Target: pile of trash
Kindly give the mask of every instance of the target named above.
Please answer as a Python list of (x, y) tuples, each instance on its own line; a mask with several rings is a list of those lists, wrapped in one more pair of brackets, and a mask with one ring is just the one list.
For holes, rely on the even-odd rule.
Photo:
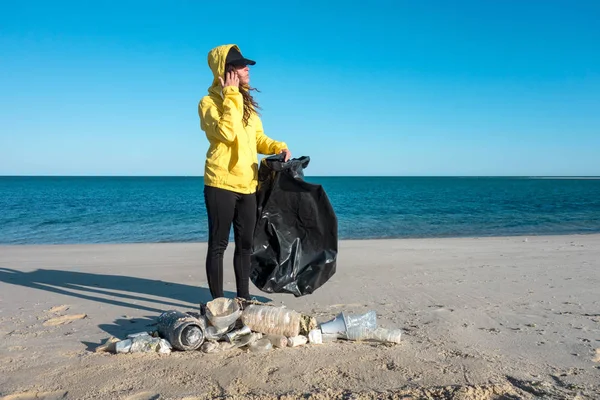
[(359, 315), (354, 315), (343, 312), (331, 320), (318, 325), (315, 318), (284, 307), (236, 299), (218, 298), (201, 306), (200, 313), (185, 313), (175, 310), (166, 311), (158, 317), (157, 330), (153, 332), (143, 332), (130, 335), (125, 340), (111, 339), (95, 350), (119, 353), (154, 352), (168, 355), (172, 350), (187, 351), (199, 350), (205, 353), (213, 353), (227, 351), (236, 348), (252, 352), (262, 352), (277, 348), (302, 346), (308, 343), (317, 345), (341, 339), (356, 341), (374, 341), (384, 343), (400, 343), (401, 329), (386, 329), (377, 326), (376, 313), (372, 311)]

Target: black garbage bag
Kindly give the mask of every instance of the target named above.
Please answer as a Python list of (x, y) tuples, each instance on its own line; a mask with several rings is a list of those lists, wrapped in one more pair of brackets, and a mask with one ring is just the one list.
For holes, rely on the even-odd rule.
[(337, 217), (322, 186), (304, 181), (304, 170), (310, 162), (310, 157), (301, 157), (284, 162), (279, 155), (262, 159), (258, 174), (258, 189), (257, 193), (258, 217), (254, 234), (252, 264), (250, 279), (260, 290), (270, 293), (290, 293), (298, 297), (312, 293), (326, 282), (336, 271), (336, 259), (338, 250), (337, 229)]

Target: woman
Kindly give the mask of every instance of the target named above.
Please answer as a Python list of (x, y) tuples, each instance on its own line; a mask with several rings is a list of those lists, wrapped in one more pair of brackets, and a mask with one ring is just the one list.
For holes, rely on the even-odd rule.
[(204, 182), (204, 194), (208, 218), (209, 237), (206, 270), (209, 287), (213, 298), (223, 297), (223, 255), (228, 243), (229, 233), (233, 222), (235, 242), (234, 267), (238, 297), (250, 299), (249, 288), (253, 233), (256, 222), (257, 205), (256, 198), (258, 163), (257, 153), (268, 155), (283, 154), (285, 162), (289, 160), (291, 154), (285, 143), (272, 140), (264, 134), (262, 123), (257, 113), (258, 105), (250, 93), (249, 65), (255, 65), (254, 61), (244, 58), (236, 45), (224, 45), (212, 49), (208, 55), (208, 63), (215, 77), (208, 93), (199, 103), (198, 110), (202, 128), (209, 142), (205, 165)]

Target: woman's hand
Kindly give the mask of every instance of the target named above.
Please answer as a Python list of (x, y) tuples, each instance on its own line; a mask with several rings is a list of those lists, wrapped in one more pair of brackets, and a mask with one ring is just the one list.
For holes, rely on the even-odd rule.
[(239, 87), (239, 79), (238, 75), (236, 71), (230, 71), (226, 73), (225, 78), (225, 82), (222, 77), (219, 77), (220, 83), (223, 88), (230, 86), (235, 87)]
[(284, 149), (278, 154), (283, 154), (284, 156), (284, 162), (287, 162), (291, 157), (291, 153), (288, 149)]

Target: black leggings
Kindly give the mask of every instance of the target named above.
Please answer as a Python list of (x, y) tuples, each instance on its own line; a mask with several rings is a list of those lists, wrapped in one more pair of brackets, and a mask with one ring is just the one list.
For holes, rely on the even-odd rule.
[(249, 300), (249, 279), (251, 263), (252, 245), (253, 234), (256, 222), (257, 207), (255, 194), (241, 194), (224, 189), (209, 186), (205, 186), (204, 191), (205, 202), (208, 216), (209, 236), (206, 263), (206, 273), (211, 294), (213, 298), (224, 297), (223, 288), (223, 256), (228, 244), (232, 221), (234, 228), (235, 247), (234, 258), (234, 269), (238, 296)]

